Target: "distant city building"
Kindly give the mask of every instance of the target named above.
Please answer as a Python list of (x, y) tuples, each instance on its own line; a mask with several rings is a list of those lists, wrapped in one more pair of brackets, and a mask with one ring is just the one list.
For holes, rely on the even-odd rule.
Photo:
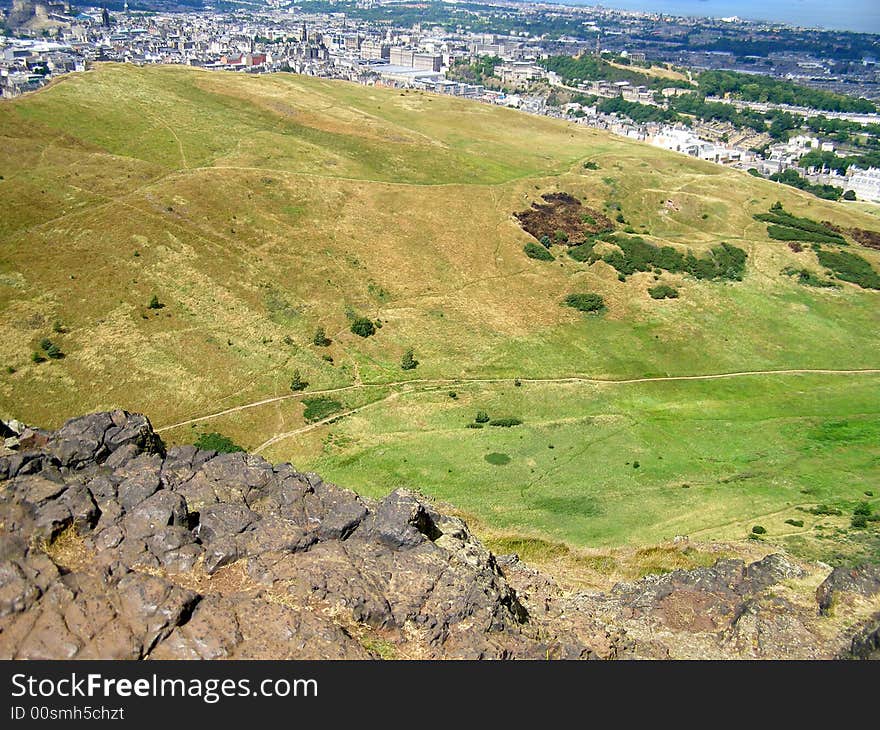
[(391, 48), (389, 44), (384, 42), (372, 40), (364, 40), (361, 45), (360, 50), (360, 57), (365, 60), (389, 60)]
[(390, 47), (389, 57), (390, 63), (393, 65), (409, 67), (413, 66), (414, 50), (398, 46)]
[(419, 70), (426, 70), (438, 72), (442, 69), (442, 56), (433, 54), (421, 53), (414, 53), (412, 59), (412, 67)]

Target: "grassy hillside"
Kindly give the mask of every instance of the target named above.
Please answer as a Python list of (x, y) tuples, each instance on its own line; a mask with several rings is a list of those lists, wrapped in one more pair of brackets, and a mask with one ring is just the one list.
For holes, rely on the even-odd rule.
[[(811, 248), (796, 253), (753, 218), (779, 199), (790, 213), (847, 227), (880, 229), (874, 208), (825, 202), (785, 187), (567, 123), (451, 98), (281, 74), (263, 76), (107, 65), (65, 77), (39, 93), (0, 106), (0, 412), (53, 427), (75, 413), (118, 406), (147, 413), (169, 441), (191, 441), (201, 432), (218, 431), (277, 460), (290, 459), (372, 495), (406, 482), (471, 513), (493, 529), (584, 545), (641, 544), (687, 532), (713, 539), (743, 538), (759, 518), (771, 539), (786, 540), (803, 552), (826, 556), (872, 550), (877, 523), (854, 533), (846, 515), (806, 520), (803, 529), (783, 524), (800, 507), (836, 500), (844, 512), (877, 482), (880, 399), (877, 374), (756, 375), (737, 379), (619, 384), (533, 382), (580, 376), (609, 380), (765, 370), (880, 368), (880, 294), (845, 282), (834, 288), (804, 287), (786, 268), (823, 272)], [(530, 238), (512, 216), (551, 192), (568, 192), (652, 242), (701, 255), (725, 241), (749, 254), (743, 281), (706, 281), (684, 274), (638, 272), (622, 282), (611, 265), (577, 262), (553, 245), (554, 262), (534, 260), (522, 252)], [(338, 421), (309, 424), (301, 402), (323, 389), (338, 403)], [(584, 315), (559, 303), (572, 292), (599, 292), (607, 305), (603, 315)], [(525, 420), (518, 428), (465, 429), (476, 408)], [(348, 329), (356, 314), (381, 321), (376, 334), (364, 340)], [(678, 299), (654, 300), (646, 291), (659, 282), (676, 287)], [(66, 356), (34, 363), (46, 337)], [(852, 244), (848, 247), (880, 270), (880, 253)], [(309, 384), (305, 393), (292, 394), (288, 385), (296, 369)], [(413, 347), (419, 368), (401, 371), (401, 356)], [(332, 343), (317, 348), (311, 338), (323, 326)], [(485, 461), (486, 452), (508, 455), (505, 465)], [(193, 419), (240, 407), (245, 409), (191, 423)]]

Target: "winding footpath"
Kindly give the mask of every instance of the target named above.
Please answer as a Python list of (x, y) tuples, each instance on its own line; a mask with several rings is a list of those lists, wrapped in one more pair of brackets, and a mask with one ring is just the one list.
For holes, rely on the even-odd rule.
[[(460, 386), (472, 384), (514, 383), (515, 378), (461, 378), (415, 379), (375, 383), (357, 383), (336, 388), (286, 394), (263, 399), (154, 429), (159, 433), (243, 411), (288, 400), (311, 396), (328, 395), (350, 391), (385, 388), (406, 388), (360, 406), (340, 412), (288, 432), (277, 434), (252, 451), (258, 453), (273, 444), (292, 436), (306, 432), (361, 411), (366, 408), (382, 403), (403, 393), (411, 393), (443, 386)], [(757, 370), (695, 375), (663, 376), (617, 379), (576, 376), (553, 378), (518, 378), (520, 383), (551, 384), (581, 383), (599, 385), (622, 385), (659, 382), (702, 381), (738, 378), (742, 377), (800, 375), (879, 375), (880, 369), (803, 369)]]

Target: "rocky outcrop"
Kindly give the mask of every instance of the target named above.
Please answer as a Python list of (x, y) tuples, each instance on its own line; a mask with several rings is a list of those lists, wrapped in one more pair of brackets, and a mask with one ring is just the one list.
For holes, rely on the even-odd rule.
[[(20, 427), (15, 433), (17, 449), (0, 456), (0, 658), (455, 658), (589, 658), (695, 656), (813, 657), (871, 655), (877, 644), (870, 570), (845, 579), (832, 573), (825, 588), (805, 596), (787, 587), (805, 578), (802, 566), (775, 554), (747, 565), (739, 560), (719, 561), (714, 567), (647, 577), (603, 593), (565, 591), (550, 578), (509, 555), (498, 559), (476, 539), (461, 519), (446, 515), (412, 491), (397, 490), (375, 503), (309, 474), (244, 453), (220, 454), (187, 446), (166, 449), (144, 416), (118, 411), (75, 418), (53, 433)], [(827, 614), (826, 597), (855, 593), (867, 601), (862, 624), (846, 633)]]

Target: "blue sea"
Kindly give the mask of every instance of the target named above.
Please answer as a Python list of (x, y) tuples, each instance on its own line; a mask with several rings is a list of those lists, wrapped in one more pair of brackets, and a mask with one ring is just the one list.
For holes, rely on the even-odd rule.
[(772, 21), (800, 26), (873, 33), (880, 33), (880, 0), (766, 0), (602, 0), (560, 0), (568, 4), (597, 5), (609, 8), (684, 16), (737, 17), (744, 19)]

